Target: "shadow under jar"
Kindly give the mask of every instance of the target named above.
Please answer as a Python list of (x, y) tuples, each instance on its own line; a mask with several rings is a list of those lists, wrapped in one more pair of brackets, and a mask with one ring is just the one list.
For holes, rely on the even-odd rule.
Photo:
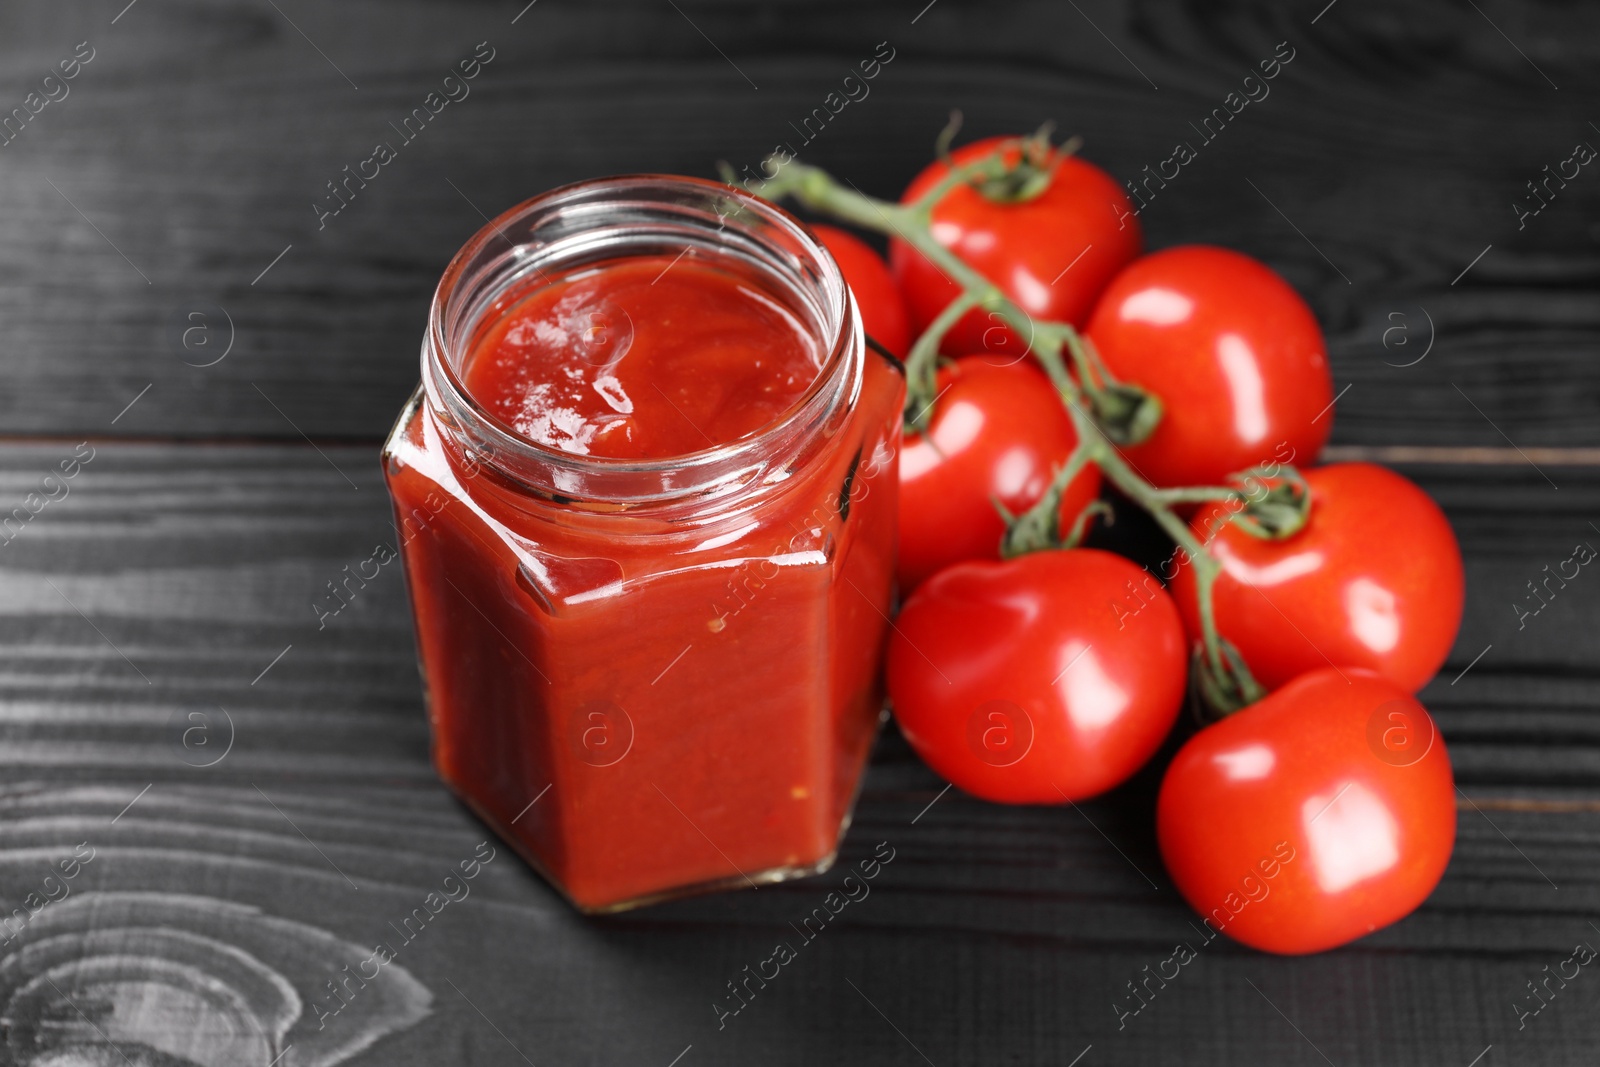
[(866, 348), (855, 304), (832, 259), (795, 219), (774, 206), (716, 183), (662, 175), (588, 181), (540, 196), (500, 216), (459, 251), (440, 281), (422, 349), (422, 381), (383, 449), (396, 514), (439, 773), (451, 787), (582, 911), (620, 910), (682, 893), (801, 877), (828, 868), (846, 827), (883, 704), (878, 675), (894, 571), (897, 445), (904, 384), (897, 367)]

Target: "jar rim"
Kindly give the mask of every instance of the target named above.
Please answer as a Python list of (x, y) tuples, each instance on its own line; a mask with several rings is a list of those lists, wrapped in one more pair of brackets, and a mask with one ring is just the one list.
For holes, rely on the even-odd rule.
[[(423, 385), (436, 409), (440, 402), (492, 465), (497, 457), (511, 460), (513, 477), (532, 464), (572, 475), (567, 481), (588, 482), (613, 476), (670, 476), (672, 487), (659, 492), (605, 492), (598, 495), (626, 500), (665, 499), (700, 491), (770, 465), (773, 445), (826, 418), (839, 401), (860, 391), (863, 337), (855, 302), (833, 257), (809, 227), (785, 209), (732, 185), (695, 177), (644, 173), (590, 179), (561, 186), (519, 203), (488, 222), (453, 256), (434, 292), (422, 356)], [(762, 426), (734, 440), (679, 455), (641, 459), (598, 456), (570, 452), (528, 438), (498, 418), (466, 388), (452, 361), (452, 327), (469, 336), (482, 314), (454, 323), (454, 300), (476, 280), (472, 267), (493, 240), (510, 243), (511, 266), (528, 245), (514, 243), (504, 230), (517, 223), (616, 195), (618, 205), (628, 203), (626, 195), (647, 190), (660, 194), (676, 192), (737, 202), (738, 209), (725, 215), (718, 211), (719, 228), (748, 210), (757, 221), (782, 233), (817, 273), (826, 335), (819, 339), (819, 350), (825, 353), (809, 386), (789, 407)], [(561, 485), (541, 486), (569, 496)], [(489, 273), (489, 267), (479, 266), (477, 274)]]

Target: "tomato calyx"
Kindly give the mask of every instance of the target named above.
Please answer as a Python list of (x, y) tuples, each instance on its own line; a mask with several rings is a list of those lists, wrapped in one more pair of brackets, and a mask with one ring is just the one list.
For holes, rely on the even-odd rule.
[(1249, 469), (1230, 476), (1228, 485), (1215, 487), (1185, 487), (1157, 490), (1155, 495), (1163, 504), (1210, 503), (1219, 505), (1222, 510), (1211, 517), (1205, 540), (1208, 544), (1219, 532), (1223, 523), (1233, 523), (1250, 536), (1264, 540), (1282, 540), (1291, 537), (1302, 529), (1309, 518), (1312, 500), (1308, 482), (1297, 468), (1286, 464), (1270, 464)]
[(1110, 440), (1121, 447), (1135, 445), (1147, 439), (1155, 429), (1163, 413), (1163, 405), (1159, 398), (1138, 386), (1124, 383), (1115, 383), (1107, 387), (1086, 391), (1090, 398), (1095, 419)]
[(1065, 537), (1061, 533), (1061, 511), (1064, 494), (1091, 459), (1090, 449), (1081, 441), (1068, 460), (1056, 472), (1041, 499), (1021, 515), (1013, 515), (997, 500), (991, 501), (1007, 525), (999, 546), (1001, 559), (1008, 559), (1038, 551), (1076, 547), (1083, 539), (1095, 515), (1103, 515), (1111, 522), (1114, 518), (1112, 509), (1102, 501), (1093, 501), (1084, 508)]
[(1266, 540), (1280, 540), (1290, 537), (1303, 528), (1309, 516), (1311, 505), (1309, 485), (1297, 469), (1291, 466), (1281, 466), (1270, 474), (1266, 468), (1257, 467), (1236, 476), (1245, 495), (1242, 509), (1231, 517), (1231, 521), (1253, 537)]
[(995, 154), (966, 167), (959, 166), (951, 156), (951, 146), (962, 125), (963, 115), (955, 109), (935, 142), (936, 157), (948, 167), (952, 178), (956, 178), (993, 203), (1006, 204), (1024, 203), (1041, 195), (1050, 185), (1062, 161), (1075, 153), (1082, 143), (1081, 137), (1073, 137), (1058, 146), (1051, 145), (1054, 122), (1045, 122), (1032, 135), (1009, 141)]
[(1115, 378), (1100, 358), (1091, 341), (1069, 326), (1051, 323), (1038, 325), (1038, 329), (1047, 332), (1054, 343), (1067, 351), (1078, 386), (1089, 403), (1090, 411), (1098, 427), (1113, 444), (1123, 447), (1135, 445), (1145, 440), (1154, 432), (1165, 411), (1161, 398), (1144, 387)]
[(904, 365), (906, 380), (906, 397), (902, 415), (903, 433), (907, 435), (921, 435), (927, 432), (931, 424), (931, 418), (938, 395), (937, 376), (939, 361), (937, 354), (925, 355), (921, 350), (923, 346), (920, 338), (915, 344)]
[(1058, 471), (1039, 503), (1020, 515), (1013, 515), (997, 498), (991, 501), (1007, 526), (1000, 542), (1000, 558), (1010, 559), (1037, 551), (1073, 549), (1081, 544), (1095, 518), (1100, 516), (1110, 525), (1115, 519), (1114, 511), (1106, 501), (1095, 500), (1086, 505), (1075, 519), (1070, 530), (1064, 536), (1061, 530), (1061, 511), (1064, 494), (1085, 465), (1087, 457), (1080, 452)]
[(1257, 702), (1266, 696), (1267, 692), (1254, 677), (1237, 649), (1224, 638), (1218, 637), (1216, 642), (1221, 656), (1214, 661), (1203, 643), (1197, 643), (1194, 649), (1190, 674), (1196, 716), (1202, 725), (1220, 720)]

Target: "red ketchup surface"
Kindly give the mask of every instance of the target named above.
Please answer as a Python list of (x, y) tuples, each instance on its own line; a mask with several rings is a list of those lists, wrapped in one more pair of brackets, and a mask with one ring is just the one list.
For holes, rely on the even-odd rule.
[(683, 455), (742, 438), (786, 412), (812, 384), (823, 356), (793, 313), (754, 285), (716, 268), (667, 256), (643, 256), (567, 276), (520, 299), (479, 341), (467, 369), (465, 387), (489, 412), (529, 439), (567, 452), (613, 458), (659, 458)]
[[(760, 486), (711, 503), (681, 502), (663, 508), (538, 494), (488, 464), (471, 463), (428, 401), (411, 405), (384, 451), (413, 605), (439, 772), (451, 787), (579, 907), (593, 912), (631, 906), (694, 889), (751, 884), (814, 872), (832, 862), (878, 724), (882, 698), (877, 677), (893, 572), (898, 426), (904, 386), (897, 370), (868, 351), (848, 407)], [(487, 308), (457, 373), (466, 391), (488, 415), (526, 440), (570, 455), (615, 460), (663, 460), (757, 437), (803, 403), (829, 359), (829, 346), (793, 299), (757, 275), (700, 255), (645, 255), (607, 261), (516, 288)]]

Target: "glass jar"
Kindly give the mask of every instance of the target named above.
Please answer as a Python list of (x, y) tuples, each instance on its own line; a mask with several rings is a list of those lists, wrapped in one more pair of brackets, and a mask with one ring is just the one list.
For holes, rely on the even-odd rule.
[[(452, 789), (582, 911), (614, 911), (693, 891), (750, 885), (820, 873), (834, 860), (883, 708), (878, 674), (894, 575), (897, 451), (904, 384), (898, 368), (866, 347), (857, 309), (834, 261), (799, 222), (775, 206), (717, 183), (666, 175), (593, 180), (553, 191), (510, 210), (477, 233), (447, 267), (432, 304), (422, 355), (422, 384), (403, 411), (383, 451), (410, 594), (437, 769)], [(547, 278), (622, 256), (693, 256), (758, 281), (806, 327), (822, 359), (814, 383), (787, 411), (751, 435), (669, 460), (617, 460), (560, 451), (519, 435), (466, 392), (464, 361), (514, 299)], [(600, 303), (576, 329), (628, 329)]]

